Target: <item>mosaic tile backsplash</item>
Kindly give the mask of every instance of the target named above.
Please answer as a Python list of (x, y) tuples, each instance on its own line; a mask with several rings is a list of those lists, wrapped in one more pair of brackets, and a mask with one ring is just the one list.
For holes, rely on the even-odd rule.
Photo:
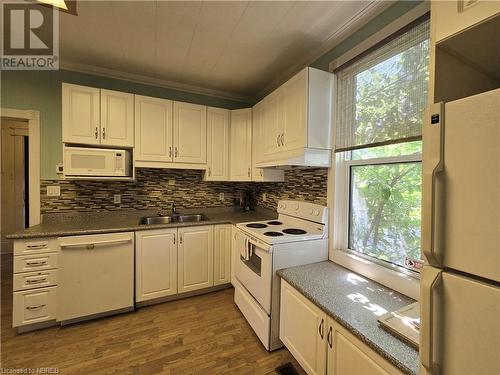
[[(233, 206), (236, 199), (245, 191), (253, 191), (257, 198), (257, 205), (275, 210), (279, 199), (293, 199), (304, 200), (326, 205), (327, 175), (327, 169), (310, 169), (285, 171), (285, 182), (275, 183), (213, 182), (206, 182), (202, 180), (202, 172), (194, 170), (158, 169), (142, 168), (136, 170), (136, 181), (125, 182), (105, 181), (85, 181), (41, 180), (41, 213), (104, 211), (157, 209), (161, 210), (169, 209), (173, 202), (179, 208), (218, 207)], [(47, 197), (46, 191), (47, 185), (58, 185), (61, 189), (61, 195), (57, 197)], [(121, 204), (113, 204), (113, 194), (121, 194)], [(220, 193), (224, 193), (224, 201), (219, 200)], [(264, 192), (268, 196), (265, 203), (262, 198)]]

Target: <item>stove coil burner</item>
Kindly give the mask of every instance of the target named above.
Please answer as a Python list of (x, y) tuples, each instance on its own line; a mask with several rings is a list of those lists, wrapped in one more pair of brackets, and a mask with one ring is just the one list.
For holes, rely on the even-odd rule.
[(305, 230), (293, 228), (283, 229), (283, 233), (294, 235), (299, 235), (308, 233)]
[(271, 231), (267, 231), (269, 232), (265, 232), (264, 235), (271, 237), (276, 237), (283, 236), (283, 233), (279, 232)]
[(282, 225), (282, 222), (278, 221), (270, 221), (266, 224), (273, 225)]
[(260, 223), (249, 223), (251, 224), (247, 224), (246, 227), (253, 228), (266, 228), (267, 226), (266, 224)]

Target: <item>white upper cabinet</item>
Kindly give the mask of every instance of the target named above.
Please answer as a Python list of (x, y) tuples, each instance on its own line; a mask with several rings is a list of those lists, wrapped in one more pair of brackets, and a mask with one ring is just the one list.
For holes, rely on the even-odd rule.
[(68, 143), (93, 144), (100, 144), (100, 89), (64, 83), (62, 85), (62, 134), (63, 142)]
[(101, 109), (100, 107), (101, 144), (105, 145), (123, 147), (134, 147), (134, 94), (101, 89), (100, 97)]
[(133, 94), (63, 83), (62, 88), (62, 118), (63, 142), (94, 145), (102, 145), (118, 147), (134, 147), (134, 98)]
[(225, 181), (229, 180), (229, 153), (230, 131), (230, 111), (225, 109), (208, 107), (207, 112), (207, 168), (204, 175), (204, 179), (208, 181)]
[(213, 225), (208, 226), (182, 227), (178, 228), (178, 235), (179, 239), (178, 250), (178, 289), (179, 293), (191, 291), (210, 287), (214, 285), (213, 274)]
[(266, 142), (264, 124), (265, 104), (262, 100), (254, 106), (252, 110), (252, 181), (258, 182), (275, 181), (284, 181), (284, 172), (283, 170), (268, 168), (257, 168), (256, 164), (264, 159), (265, 140)]
[(251, 161), (252, 157), (252, 109), (250, 108), (245, 109), (235, 110), (231, 111), (230, 142), (230, 181), (251, 181), (251, 171), (252, 165)]
[(473, 1), (460, 0), (456, 1), (431, 1), (431, 18), (432, 26), (431, 30), (434, 30), (434, 41), (437, 43), (453, 35), (500, 13), (500, 1)]
[(136, 161), (149, 162), (172, 162), (173, 158), (172, 133), (172, 101), (164, 99), (135, 95), (135, 157)]
[(263, 99), (264, 139), (263, 159), (256, 163), (258, 167), (267, 167), (288, 165), (307, 166), (321, 166), (325, 167), (330, 166), (332, 125), (331, 113), (332, 101), (332, 74), (324, 71), (308, 67), (301, 71), (269, 95)]
[(206, 148), (207, 133), (206, 122), (206, 106), (180, 102), (174, 102), (173, 138), (174, 148), (174, 162), (181, 163), (206, 164), (206, 157), (207, 153)]

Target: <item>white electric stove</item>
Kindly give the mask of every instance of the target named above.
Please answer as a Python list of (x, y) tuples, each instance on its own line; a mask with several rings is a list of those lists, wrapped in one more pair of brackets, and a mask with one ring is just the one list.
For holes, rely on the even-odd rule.
[(234, 244), (232, 251), (234, 272), (235, 302), (267, 350), (273, 350), (284, 346), (279, 339), (279, 302), (280, 280), (275, 271), (280, 269), (327, 260), (328, 256), (328, 208), (308, 202), (282, 200), (278, 205), (278, 219), (272, 220), (237, 224), (235, 233)]

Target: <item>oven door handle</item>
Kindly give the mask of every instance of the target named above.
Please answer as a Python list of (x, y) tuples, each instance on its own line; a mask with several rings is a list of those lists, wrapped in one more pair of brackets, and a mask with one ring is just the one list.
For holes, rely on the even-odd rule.
[(244, 257), (245, 260), (248, 261), (250, 257), (249, 254), (249, 240), (246, 236), (245, 238), (245, 242)]
[(269, 252), (270, 248), (270, 246), (256, 241), (251, 238), (248, 238), (249, 243), (254, 246), (267, 252)]

